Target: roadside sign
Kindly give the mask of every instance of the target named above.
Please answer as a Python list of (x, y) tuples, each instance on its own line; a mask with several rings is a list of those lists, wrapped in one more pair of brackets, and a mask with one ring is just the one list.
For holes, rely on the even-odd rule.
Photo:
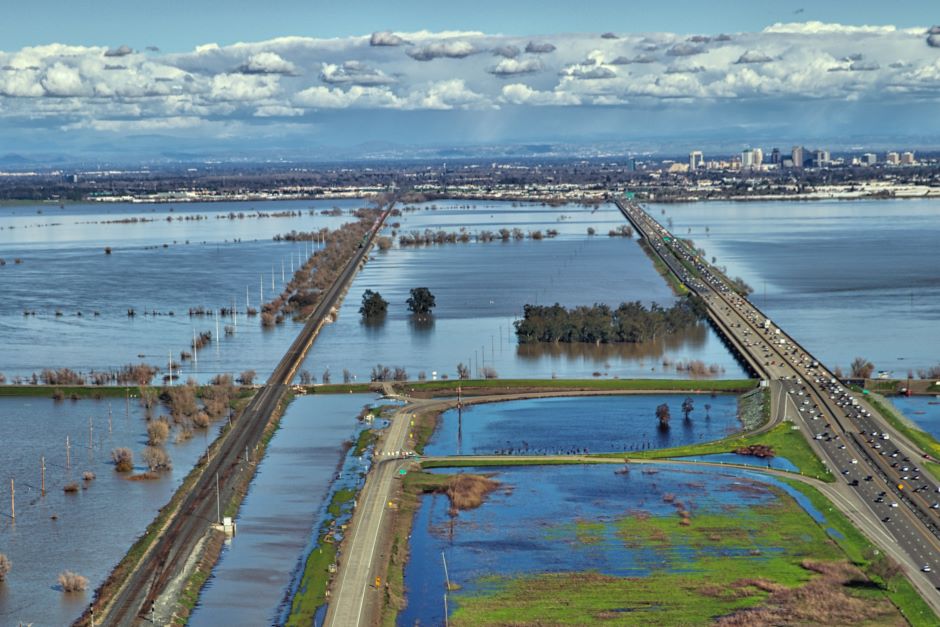
[(375, 580), (375, 587), (377, 588), (381, 586), (381, 577), (376, 577)]
[(407, 470), (403, 468), (399, 470), (399, 474), (401, 475), (405, 475), (407, 474)]

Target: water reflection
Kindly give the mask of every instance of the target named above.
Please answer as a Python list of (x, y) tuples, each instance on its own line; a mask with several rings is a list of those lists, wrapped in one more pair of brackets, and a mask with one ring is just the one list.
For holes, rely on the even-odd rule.
[(534, 343), (517, 345), (516, 352), (521, 360), (539, 360), (547, 357), (586, 360), (592, 360), (598, 363), (606, 362), (612, 359), (625, 360), (647, 360), (654, 366), (660, 365), (660, 358), (680, 350), (704, 348), (708, 340), (709, 330), (708, 324), (700, 323), (679, 332), (660, 337), (648, 342), (632, 343), (603, 343), (599, 344), (581, 343)]

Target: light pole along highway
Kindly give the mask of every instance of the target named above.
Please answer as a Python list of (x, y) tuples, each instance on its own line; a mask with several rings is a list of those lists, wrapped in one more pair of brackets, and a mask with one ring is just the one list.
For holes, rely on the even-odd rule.
[(916, 587), (936, 612), (940, 605), (940, 573), (940, 485), (924, 466), (930, 458), (894, 429), (861, 397), (846, 389), (835, 376), (743, 296), (735, 292), (727, 280), (685, 242), (676, 238), (633, 200), (615, 196), (615, 204), (679, 281), (704, 301), (710, 320), (757, 374), (768, 380), (778, 380), (796, 408), (794, 421), (841, 484), (839, 488), (861, 505), (859, 514), (867, 520), (866, 528), (877, 532), (880, 547), (889, 546)]
[[(370, 250), (379, 231), (390, 213), (395, 201), (391, 198), (371, 227), (354, 253), (307, 320), (266, 383), (254, 396), (233, 425), (232, 429), (222, 437), (211, 458), (206, 460), (204, 468), (197, 481), (128, 577), (105, 607), (96, 605), (98, 619), (109, 625), (132, 625), (150, 620), (154, 604), (183, 566), (197, 544), (217, 518), (217, 497), (228, 503), (233, 494), (235, 486), (248, 470), (242, 456), (245, 451), (253, 450), (260, 441), (266, 426), (283, 398), (297, 370), (325, 321), (339, 302)], [(86, 626), (91, 616), (87, 612), (73, 624)]]

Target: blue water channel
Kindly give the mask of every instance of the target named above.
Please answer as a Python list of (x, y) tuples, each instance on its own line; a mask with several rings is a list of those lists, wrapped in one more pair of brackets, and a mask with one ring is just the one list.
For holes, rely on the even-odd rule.
[(358, 428), (357, 417), (363, 407), (372, 405), (376, 396), (368, 394), (302, 395), (289, 405), (259, 467), (236, 519), (237, 535), (228, 543), (204, 588), (188, 624), (196, 626), (272, 624), (276, 622), (295, 573), (300, 569), (325, 512), (329, 496), (338, 484), (356, 483), (365, 469), (355, 460), (346, 460), (341, 444), (354, 438)]
[[(598, 452), (633, 451), (671, 447), (718, 439), (740, 429), (736, 395), (632, 394), (628, 395), (530, 399), (468, 406), (461, 410), (453, 409), (442, 414), (438, 428), (425, 448), (426, 455), (526, 454), (530, 455), (567, 454)], [(661, 430), (655, 413), (657, 406), (664, 403), (669, 406), (672, 417), (669, 430)], [(685, 421), (681, 408), (686, 397), (693, 399), (694, 408)]]

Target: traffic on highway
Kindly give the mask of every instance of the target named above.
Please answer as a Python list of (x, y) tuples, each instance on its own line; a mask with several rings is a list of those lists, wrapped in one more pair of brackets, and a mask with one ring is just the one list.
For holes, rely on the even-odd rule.
[(895, 545), (899, 550), (892, 556), (904, 565), (919, 589), (935, 605), (938, 601), (940, 554), (940, 483), (922, 466), (931, 459), (885, 422), (865, 400), (864, 396), (852, 391), (730, 285), (729, 281), (703, 260), (686, 242), (676, 238), (635, 203), (617, 198), (616, 204), (654, 251), (687, 288), (704, 300), (712, 323), (750, 368), (766, 380), (781, 381), (786, 398), (783, 416), (774, 416), (774, 420), (789, 419), (805, 434), (811, 446), (848, 493), (853, 493), (867, 510), (862, 512), (870, 523), (867, 531), (878, 534), (879, 546)]

